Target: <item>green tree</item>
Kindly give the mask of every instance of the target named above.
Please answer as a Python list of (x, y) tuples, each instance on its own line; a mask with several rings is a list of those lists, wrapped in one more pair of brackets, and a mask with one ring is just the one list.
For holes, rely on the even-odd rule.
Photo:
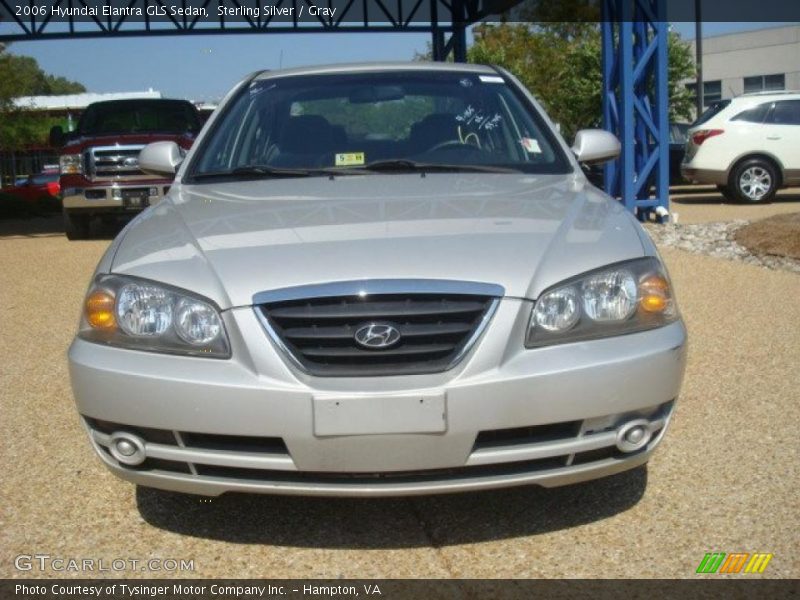
[[(599, 24), (591, 21), (597, 17), (591, 11), (591, 3), (586, 2), (586, 21), (561, 23), (550, 13), (535, 26), (528, 23), (479, 24), (473, 30), (474, 42), (468, 50), (468, 60), (473, 63), (492, 64), (504, 67), (516, 76), (542, 103), (553, 120), (561, 124), (563, 133), (569, 139), (582, 127), (599, 126), (602, 113), (602, 48)], [(692, 114), (692, 97), (681, 81), (694, 76), (694, 61), (690, 46), (681, 40), (677, 33), (670, 32), (668, 44), (668, 80), (670, 120), (690, 119)], [(430, 59), (430, 51), (416, 55), (415, 59)], [(538, 9), (544, 10), (557, 5), (541, 4)]]
[(677, 32), (671, 31), (669, 35), (668, 56), (668, 77), (669, 97), (670, 119), (675, 121), (684, 120), (692, 120), (695, 104), (692, 94), (683, 83), (684, 80), (696, 77), (695, 58), (691, 47), (687, 42), (683, 41)]
[(547, 24), (540, 27), (520, 23), (495, 25), (483, 24), (474, 28), (474, 44), (468, 49), (468, 61), (477, 63), (494, 64), (508, 69), (537, 97), (553, 120), (561, 124), (563, 133), (570, 138), (579, 128), (598, 124), (601, 113), (602, 81), (600, 31), (592, 24), (570, 27), (568, 34), (560, 27)]
[(45, 143), (49, 129), (54, 120), (48, 115), (27, 110), (16, 105), (15, 99), (22, 96), (49, 95), (80, 93), (86, 91), (82, 84), (44, 73), (34, 58), (14, 55), (7, 52), (7, 47), (0, 46), (0, 149), (7, 150), (20, 148), (27, 145)]

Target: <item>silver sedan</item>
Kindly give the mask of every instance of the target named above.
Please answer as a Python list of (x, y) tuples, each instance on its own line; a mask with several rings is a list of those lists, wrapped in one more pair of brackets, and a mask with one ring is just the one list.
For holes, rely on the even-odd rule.
[(323, 67), (256, 73), (230, 91), (186, 155), (172, 142), (151, 143), (139, 156), (142, 170), (176, 177), (167, 198), (134, 219), (111, 244), (93, 276), (68, 361), (78, 410), (97, 454), (113, 473), (136, 484), (210, 496), (232, 491), (289, 494), (374, 496), (452, 492), (525, 484), (556, 486), (610, 475), (645, 463), (666, 433), (685, 368), (686, 334), (666, 271), (648, 235), (624, 208), (588, 183), (579, 164), (614, 159), (620, 143), (606, 131), (584, 130), (569, 148), (531, 94), (507, 71), (485, 66), (412, 63)]

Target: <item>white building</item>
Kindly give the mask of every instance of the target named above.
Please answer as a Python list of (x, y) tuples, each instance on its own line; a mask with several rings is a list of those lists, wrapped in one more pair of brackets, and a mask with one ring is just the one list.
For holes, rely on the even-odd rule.
[(145, 91), (102, 93), (85, 93), (66, 95), (40, 96), (29, 96), (15, 98), (14, 102), (17, 107), (37, 111), (45, 112), (51, 115), (61, 115), (66, 116), (69, 124), (68, 129), (72, 130), (75, 115), (79, 115), (89, 105), (95, 102), (113, 100), (144, 99), (162, 99), (162, 93), (151, 88)]
[[(781, 90), (800, 90), (800, 24), (779, 27), (746, 31), (703, 38), (702, 48), (703, 56), (704, 101), (706, 105), (714, 101), (733, 97), (746, 93)], [(687, 82), (687, 86), (694, 88), (696, 82)], [(695, 42), (691, 41), (692, 52), (695, 53)]]

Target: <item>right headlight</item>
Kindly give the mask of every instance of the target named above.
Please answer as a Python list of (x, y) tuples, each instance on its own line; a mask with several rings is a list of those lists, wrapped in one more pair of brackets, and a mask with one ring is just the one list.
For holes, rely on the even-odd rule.
[(526, 337), (526, 347), (530, 348), (562, 343), (619, 335), (660, 327), (678, 319), (678, 312), (665, 269), (658, 259), (650, 257), (613, 265), (570, 279), (551, 288), (540, 295), (533, 307)]
[(211, 301), (188, 292), (155, 282), (126, 276), (109, 275), (99, 277), (88, 293), (85, 302), (84, 312), (78, 336), (89, 341), (138, 350), (219, 358), (230, 358), (230, 347), (219, 310)]

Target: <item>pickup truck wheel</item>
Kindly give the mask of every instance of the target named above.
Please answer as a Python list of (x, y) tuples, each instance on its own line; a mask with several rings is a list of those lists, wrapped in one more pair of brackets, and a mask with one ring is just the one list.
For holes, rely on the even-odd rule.
[(68, 240), (81, 240), (88, 239), (90, 235), (90, 215), (72, 214), (64, 209), (63, 214), (65, 234)]
[(762, 203), (769, 202), (774, 196), (778, 187), (778, 174), (773, 164), (760, 158), (755, 158), (744, 161), (735, 168), (731, 174), (729, 182), (729, 186), (736, 200), (743, 203)]

